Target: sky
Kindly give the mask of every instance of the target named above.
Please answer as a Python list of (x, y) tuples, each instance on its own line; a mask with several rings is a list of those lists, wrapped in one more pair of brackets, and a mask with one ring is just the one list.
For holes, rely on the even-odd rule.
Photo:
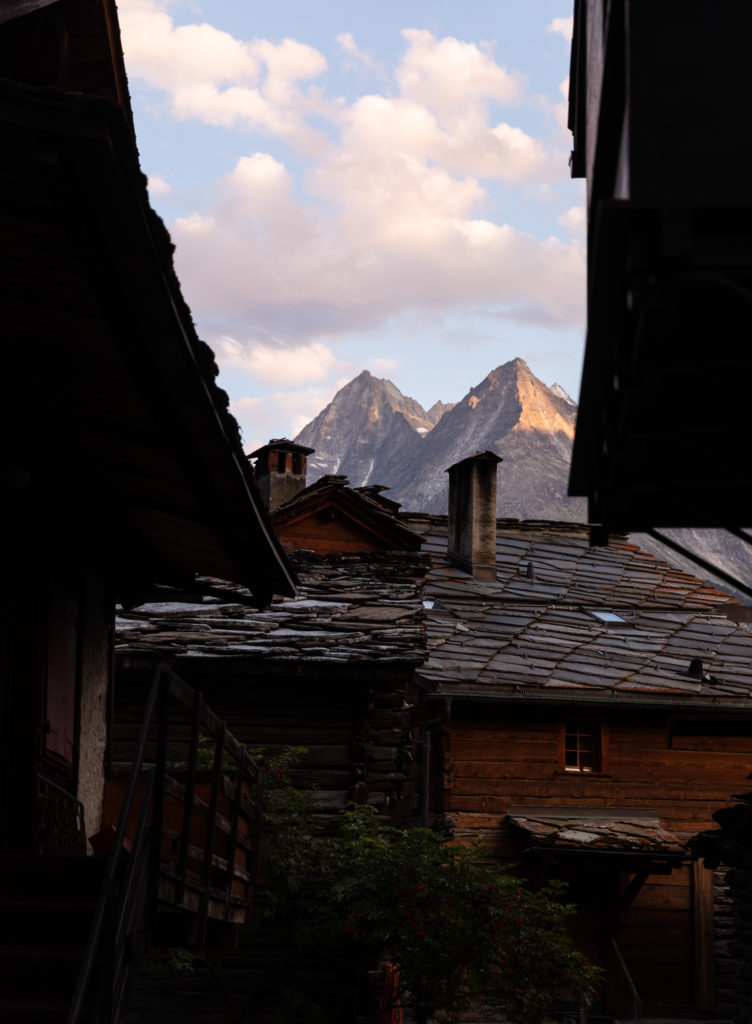
[(571, 28), (571, 2), (543, 0), (401, 0), (250, 3), (239, 0), (119, 0), (119, 15), (142, 168), (149, 179), (150, 200), (172, 234), (178, 276), (201, 338), (212, 346), (248, 451), (275, 437), (292, 437), (363, 369), (389, 380), (428, 409), (435, 401), (457, 401), (499, 364), (520, 356), (546, 384), (558, 383), (577, 400), (584, 342), (585, 296), (584, 183), (570, 179), (566, 104)]

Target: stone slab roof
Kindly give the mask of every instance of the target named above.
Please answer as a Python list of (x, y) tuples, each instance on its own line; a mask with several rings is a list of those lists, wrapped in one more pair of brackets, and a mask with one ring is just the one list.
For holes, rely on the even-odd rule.
[(384, 665), (418, 665), (425, 656), (424, 612), (420, 593), (428, 559), (418, 553), (405, 552), (352, 555), (319, 555), (299, 551), (294, 561), (301, 582), (297, 597), (278, 600), (262, 612), (232, 600), (232, 590), (226, 587), (228, 597), (211, 597), (187, 602), (170, 600), (143, 605), (131, 611), (118, 611), (115, 652), (120, 663), (165, 658), (179, 664), (183, 658), (204, 658), (227, 665), (232, 661), (262, 661), (266, 667), (289, 666), (291, 662), (322, 666), (373, 663)]
[[(446, 517), (413, 515), (404, 517), (425, 537), (423, 549), (432, 560), (423, 595), (427, 605), (428, 658), (418, 673), (427, 688), (449, 695), (475, 697), (579, 698), (714, 704), (721, 706), (752, 703), (752, 632), (726, 617), (723, 606), (737, 604), (736, 599), (619, 539), (607, 548), (590, 548), (586, 528), (577, 525), (499, 520), (497, 532), (497, 580), (482, 582), (445, 563)], [(612, 612), (621, 621), (600, 622), (594, 612)]]
[(642, 853), (656, 855), (684, 855), (687, 847), (678, 836), (664, 828), (658, 816), (652, 812), (631, 809), (609, 808), (589, 810), (581, 808), (574, 809), (569, 813), (559, 808), (520, 807), (509, 809), (508, 820), (526, 834), (532, 844), (541, 848)]

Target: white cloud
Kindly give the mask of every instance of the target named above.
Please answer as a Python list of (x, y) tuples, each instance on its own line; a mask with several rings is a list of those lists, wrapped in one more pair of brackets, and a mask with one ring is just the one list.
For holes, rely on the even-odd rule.
[(395, 75), (403, 97), (423, 105), (438, 117), (442, 124), (455, 127), (470, 108), (493, 101), (504, 104), (518, 101), (521, 97), (523, 81), (521, 76), (511, 73), (496, 63), (492, 56), (477, 45), (449, 37), (440, 40), (426, 30), (406, 29), (401, 33), (408, 43), (408, 48)]
[(377, 375), (390, 375), (395, 373), (402, 365), (401, 361), (393, 359), (376, 357), (367, 360), (366, 367), (372, 372)]
[(259, 64), (247, 45), (206, 23), (176, 27), (171, 18), (155, 0), (120, 0), (119, 14), (125, 57), (129, 73), (166, 89), (175, 89), (198, 81), (213, 82), (218, 85), (237, 82), (254, 83), (259, 75)]
[(244, 345), (235, 338), (224, 336), (218, 339), (214, 346), (219, 363), (237, 366), (249, 371), (260, 380), (269, 384), (297, 387), (303, 384), (323, 380), (341, 365), (327, 346), (319, 342), (293, 347), (250, 342)]
[(571, 140), (569, 133), (568, 123), (569, 109), (569, 76), (559, 84), (559, 91), (565, 102), (554, 105), (554, 113), (559, 127), (565, 131), (567, 139)]
[(211, 209), (174, 223), (178, 273), (198, 314), (224, 316), (259, 336), (299, 345), (376, 325), (385, 318), (415, 308), (447, 309), (493, 303), (514, 317), (567, 327), (583, 317), (584, 253), (580, 244), (566, 245), (555, 239), (544, 240), (478, 216), (475, 209), (485, 197), (482, 187), (472, 178), (457, 178), (406, 153), (382, 151), (381, 157), (347, 146), (317, 168), (311, 186), (331, 204), (327, 217), (297, 200), (287, 170), (269, 155), (257, 154), (241, 160), (221, 182)]
[(243, 397), (231, 403), (230, 408), (241, 426), (244, 451), (250, 452), (267, 443), (272, 437), (295, 437), (332, 399), (337, 391), (346, 383), (348, 379), (339, 379), (324, 385), (288, 391), (278, 391), (263, 397)]
[[(525, 80), (496, 61), (490, 47), (415, 29), (404, 30), (405, 49), (394, 72), (392, 88), (344, 102), (328, 100), (322, 89), (301, 87), (324, 74), (327, 60), (317, 50), (296, 41), (238, 40), (205, 24), (177, 27), (159, 0), (122, 0), (121, 13), (128, 71), (166, 94), (174, 116), (274, 135), (308, 156), (305, 177), (296, 181), (289, 162), (259, 150), (241, 158), (217, 184), (210, 203), (173, 223), (177, 268), (190, 302), (199, 318), (224, 325), (220, 358), (252, 370), (261, 380), (301, 387), (342, 371), (331, 350), (342, 337), (418, 310), (442, 312), (489, 307), (501, 318), (565, 327), (581, 323), (584, 315), (584, 249), (581, 243), (539, 238), (490, 217), (487, 182), (539, 188), (568, 178), (567, 147), (552, 148), (515, 125), (505, 107), (525, 101)], [(352, 35), (343, 32), (338, 44), (350, 57), (363, 57)]]
[(561, 35), (567, 43), (571, 43), (573, 32), (573, 16), (561, 17), (553, 19), (547, 27), (547, 31), (552, 33)]
[(172, 190), (168, 182), (158, 175), (148, 175), (148, 190), (152, 196), (164, 197), (170, 194)]
[(326, 59), (311, 46), (289, 39), (276, 44), (266, 40), (240, 41), (206, 23), (176, 26), (160, 0), (120, 0), (119, 13), (126, 65), (129, 75), (169, 94), (172, 114), (179, 119), (192, 118), (216, 126), (264, 131), (279, 137), (294, 139), (304, 148), (312, 149), (322, 144), (320, 134), (303, 124), (305, 112), (336, 115), (336, 104), (326, 111), (317, 92), (301, 93), (298, 82), (316, 78), (326, 70)]
[(584, 206), (574, 206), (558, 217), (558, 223), (567, 228), (575, 237), (584, 238), (587, 231), (587, 223), (586, 210)]
[(358, 47), (351, 32), (343, 32), (336, 37), (336, 41), (342, 50), (352, 61), (348, 62), (349, 66), (354, 66), (361, 65), (369, 71), (375, 71), (381, 73), (383, 70), (382, 66), (369, 54)]

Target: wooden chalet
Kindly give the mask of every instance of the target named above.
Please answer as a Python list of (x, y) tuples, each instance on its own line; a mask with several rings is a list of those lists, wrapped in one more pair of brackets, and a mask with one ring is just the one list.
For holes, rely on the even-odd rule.
[(307, 456), (314, 451), (284, 439), (278, 439), (252, 453), (248, 458), (255, 458), (255, 478), (270, 510), (275, 531), (285, 550), (292, 552), (303, 549), (323, 554), (374, 551), (417, 551), (421, 541), (397, 519), (400, 504), (389, 500), (382, 492), (389, 489), (379, 484), (352, 489), (344, 475), (324, 475), (311, 485), (306, 487)]
[[(408, 699), (415, 669), (426, 655), (421, 586), (427, 563), (423, 555), (413, 551), (363, 551), (359, 553), (321, 554), (306, 549), (290, 556), (299, 579), (298, 596), (277, 601), (261, 612), (235, 600), (227, 584), (218, 596), (184, 595), (182, 602), (167, 594), (163, 600), (119, 612), (116, 622), (114, 736), (108, 793), (117, 797), (155, 664), (165, 661), (207, 700), (242, 743), (275, 756), (287, 746), (304, 746), (308, 752), (290, 774), (309, 795), (324, 827), (352, 802), (369, 804), (396, 823), (416, 821), (420, 804), (420, 760), (414, 708)], [(222, 952), (225, 990), (235, 1006), (243, 1002), (243, 993), (253, 992), (254, 1020), (271, 1024), (281, 1019), (283, 993), (291, 988), (328, 1007), (327, 1019), (352, 1020), (354, 976), (345, 963), (315, 962), (297, 952), (287, 933), (261, 925), (242, 931), (238, 953)], [(140, 987), (134, 1002), (138, 1022), (161, 1018), (164, 1012), (195, 1014), (196, 1021), (216, 1020), (219, 998), (214, 973), (198, 969), (187, 986), (185, 979), (160, 976)]]
[[(142, 602), (156, 584), (193, 585), (198, 572), (237, 582), (245, 599), (263, 605), (276, 593), (292, 595), (295, 581), (258, 497), (225, 396), (216, 386), (213, 353), (198, 339), (174, 273), (170, 238), (149, 204), (133, 132), (114, 1), (108, 0), (7, 0), (0, 12), (0, 115), (4, 152), (0, 167), (1, 286), (3, 318), (2, 473), (5, 531), (0, 622), (0, 864), (0, 1017), (5, 1020), (120, 1021), (142, 931), (159, 895), (159, 821), (165, 798), (165, 738), (169, 702), (195, 699), (169, 671), (160, 672), (146, 710), (156, 724), (141, 745), (158, 765), (147, 785), (153, 787), (151, 830), (144, 818), (126, 858), (121, 840), (99, 836), (99, 849), (112, 846), (112, 861), (88, 857), (86, 838), (101, 830), (105, 769), (110, 753), (114, 606)], [(250, 764), (220, 791), (220, 772), (214, 773), (212, 808), (180, 789), (185, 814), (176, 840), (182, 874), (174, 867), (172, 901), (182, 905), (189, 870), (198, 870), (197, 899), (203, 918), (225, 912), (248, 880), (239, 867), (250, 843), (237, 835), (252, 808), (236, 780), (254, 775)], [(215, 876), (195, 862), (229, 821), (215, 853), (224, 857), (221, 909), (209, 899)], [(194, 715), (217, 744), (241, 757), (240, 747), (208, 709), (195, 702)], [(97, 885), (105, 879), (105, 903), (95, 904)], [(195, 808), (204, 825), (191, 832)], [(73, 991), (82, 960), (87, 966)]]
[[(614, 536), (608, 546), (591, 548), (586, 525), (500, 519), (480, 536), (474, 526), (487, 525), (482, 508), (464, 505), (446, 517), (408, 514), (402, 518), (422, 536), (432, 564), (424, 585), (428, 658), (415, 674), (424, 695), (423, 731), (430, 733), (430, 805), (426, 819), (455, 827), (457, 840), (484, 839), (499, 857), (524, 864), (533, 884), (550, 877), (566, 879), (578, 911), (573, 933), (581, 948), (606, 971), (598, 1009), (614, 1017), (732, 1017), (728, 980), (734, 947), (729, 945), (729, 892), (723, 876), (692, 859), (687, 843), (692, 835), (713, 825), (711, 815), (747, 786), (752, 750), (752, 632), (734, 620), (740, 607), (734, 599)], [(483, 452), (454, 468), (457, 477), (495, 475), (496, 465)]]

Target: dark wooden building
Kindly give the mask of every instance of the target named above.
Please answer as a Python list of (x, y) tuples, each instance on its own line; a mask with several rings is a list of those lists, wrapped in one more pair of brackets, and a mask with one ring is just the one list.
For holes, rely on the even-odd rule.
[(237, 581), (260, 603), (294, 590), (294, 579), (259, 501), (224, 394), (214, 384), (216, 369), (211, 351), (199, 341), (173, 271), (171, 240), (150, 205), (139, 166), (121, 54), (115, 4), (109, 0), (9, 0), (0, 11), (0, 117), (4, 149), (0, 167), (0, 286), (3, 338), (2, 417), (3, 557), (0, 608), (0, 852), (3, 863), (0, 1016), (9, 1020), (65, 1020), (90, 917), (92, 864), (82, 868), (87, 836), (100, 829), (112, 699), (112, 651), (115, 602), (139, 603), (155, 584), (186, 585), (201, 571)]
[(748, 343), (752, 313), (752, 248), (749, 243), (752, 206), (746, 171), (752, 145), (742, 126), (752, 95), (752, 72), (746, 46), (752, 27), (752, 8), (732, 0), (709, 4), (669, 0), (656, 5), (623, 0), (575, 0), (570, 87), (570, 126), (573, 133), (572, 174), (588, 178), (588, 310), (587, 339), (571, 477), (571, 494), (589, 496), (590, 522), (599, 527), (636, 531), (657, 527), (724, 527), (736, 529), (749, 522), (752, 505), (752, 471), (743, 454), (751, 436), (746, 400), (752, 357)]
[[(424, 584), (428, 657), (415, 675), (424, 692), (424, 718), (431, 722), (429, 822), (451, 815), (459, 842), (483, 838), (499, 857), (524, 864), (533, 885), (550, 876), (566, 879), (579, 909), (573, 932), (579, 945), (606, 970), (599, 1008), (614, 1016), (688, 1017), (726, 1012), (723, 978), (715, 985), (716, 963), (725, 971), (727, 892), (720, 877), (692, 859), (687, 844), (692, 834), (712, 826), (712, 813), (746, 785), (752, 751), (752, 634), (726, 614), (740, 607), (735, 600), (615, 536), (607, 547), (590, 547), (587, 526), (498, 519), (493, 540), (495, 571), (491, 579), (459, 565), (450, 541), (461, 531), (444, 517), (407, 514), (404, 519), (422, 535), (433, 564)], [(488, 565), (487, 543), (479, 548), (480, 565)]]
[[(168, 661), (192, 687), (197, 688), (243, 744), (262, 749), (261, 764), (291, 745), (307, 751), (291, 772), (294, 783), (309, 794), (320, 825), (327, 829), (350, 802), (367, 803), (396, 824), (418, 820), (421, 787), (416, 710), (410, 701), (414, 671), (426, 655), (421, 588), (427, 560), (413, 551), (324, 554), (300, 551), (291, 558), (300, 581), (298, 593), (260, 612), (233, 600), (232, 593), (190, 601), (164, 600), (117, 613), (115, 656), (116, 678), (113, 757), (107, 791), (117, 797), (156, 662)], [(283, 928), (257, 919), (253, 929), (242, 929), (240, 950), (214, 954), (222, 963), (222, 986), (218, 986), (216, 972), (200, 967), (188, 978), (166, 974), (145, 982), (135, 996), (135, 1020), (195, 1021), (201, 1024), (216, 1020), (224, 997), (232, 1007), (246, 1006), (247, 1018), (267, 1024), (289, 1019), (284, 1008), (294, 993), (313, 1015), (313, 1006), (326, 1007), (326, 1020), (352, 1021), (356, 976), (341, 957), (323, 962), (301, 948)], [(262, 862), (262, 881), (269, 872)]]
[(421, 541), (398, 520), (399, 503), (390, 500), (382, 493), (389, 489), (379, 484), (352, 489), (344, 475), (324, 475), (308, 487), (306, 483), (307, 459), (314, 451), (284, 439), (278, 439), (252, 453), (249, 458), (255, 458), (255, 477), (271, 513), (275, 532), (285, 550), (292, 552), (302, 549), (322, 554), (336, 554), (378, 551), (417, 551)]

